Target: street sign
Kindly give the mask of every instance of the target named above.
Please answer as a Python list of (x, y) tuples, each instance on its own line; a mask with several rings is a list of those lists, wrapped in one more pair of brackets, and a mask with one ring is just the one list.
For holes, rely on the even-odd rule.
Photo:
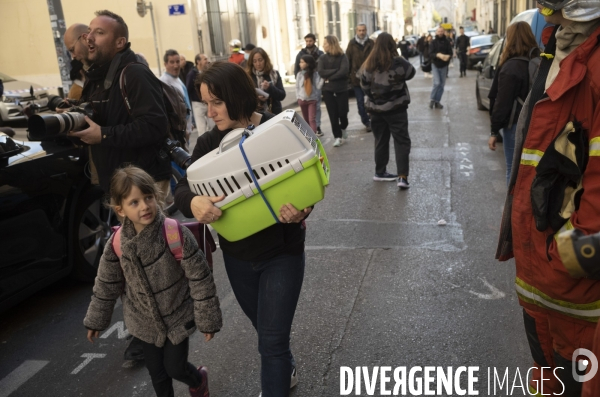
[(174, 5), (170, 5), (168, 6), (169, 10), (169, 14), (170, 16), (183, 15), (185, 14), (185, 8), (184, 4), (178, 4)]

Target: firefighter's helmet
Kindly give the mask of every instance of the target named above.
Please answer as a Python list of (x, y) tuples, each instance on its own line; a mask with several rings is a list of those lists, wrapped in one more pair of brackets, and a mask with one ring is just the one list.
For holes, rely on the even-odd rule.
[(543, 6), (541, 13), (545, 15), (551, 15), (556, 11), (560, 10), (564, 18), (573, 21), (582, 22), (589, 21), (600, 18), (600, 0), (537, 0), (537, 2)]

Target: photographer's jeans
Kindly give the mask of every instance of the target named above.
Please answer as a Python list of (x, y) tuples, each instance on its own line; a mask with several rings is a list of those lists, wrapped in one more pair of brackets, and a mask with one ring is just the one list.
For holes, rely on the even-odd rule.
[(439, 68), (432, 64), (433, 83), (433, 87), (430, 98), (433, 102), (439, 103), (441, 100), (443, 94), (448, 70), (448, 66), (443, 67)]
[(262, 397), (276, 397), (287, 396), (289, 392), (293, 361), (290, 349), (290, 337), (291, 327), (303, 281), (305, 265), (305, 258), (304, 254), (296, 256), (288, 255), (281, 255), (262, 262), (254, 262), (239, 260), (223, 253), (225, 265), (229, 280), (237, 300), (244, 312), (251, 321), (258, 334), (258, 349), (261, 356), (261, 377)]

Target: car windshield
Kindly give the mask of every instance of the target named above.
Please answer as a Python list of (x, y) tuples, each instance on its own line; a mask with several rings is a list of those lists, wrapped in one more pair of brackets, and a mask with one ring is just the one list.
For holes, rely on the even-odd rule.
[(1, 73), (0, 74), (0, 80), (2, 80), (4, 82), (10, 82), (15, 81), (17, 80), (5, 74)]
[(499, 37), (498, 35), (480, 35), (482, 36), (471, 37), (470, 42), (471, 46), (492, 45), (496, 43), (498, 41)]

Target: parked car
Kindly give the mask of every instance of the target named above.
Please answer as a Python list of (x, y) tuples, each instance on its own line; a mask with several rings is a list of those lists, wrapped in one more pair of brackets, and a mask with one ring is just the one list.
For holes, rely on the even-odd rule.
[(0, 73), (0, 78), (3, 82), (4, 88), (4, 92), (1, 98), (0, 105), (0, 125), (8, 122), (26, 120), (23, 111), (23, 107), (33, 102), (38, 105), (41, 111), (47, 110), (48, 94), (44, 88), (36, 84), (23, 81), (19, 81), (5, 74)]
[(1, 133), (0, 138), (0, 219), (0, 250), (2, 258), (0, 262), (0, 312), (9, 308), (41, 289), (68, 275), (72, 275), (78, 279), (91, 281), (95, 277), (100, 257), (111, 233), (110, 226), (116, 224), (115, 215), (103, 205), (103, 191), (91, 185), (88, 176), (87, 148), (77, 147), (69, 142), (22, 142)]
[[(482, 64), (474, 66), (481, 72), (477, 75), (476, 88), (477, 108), (480, 110), (490, 109), (488, 96), (499, 61), (503, 46), (504, 39), (501, 39), (492, 47)], [(512, 19), (509, 25), (521, 21), (525, 21), (529, 23), (540, 48), (543, 49), (542, 38), (542, 32), (544, 27), (548, 26), (543, 17), (536, 9), (531, 9), (520, 13)]]
[(487, 34), (483, 35), (474, 36), (470, 38), (470, 48), (468, 52), (467, 65), (467, 69), (472, 69), (473, 66), (479, 62), (484, 60), (490, 51), (494, 44), (500, 40), (500, 36), (497, 34)]

